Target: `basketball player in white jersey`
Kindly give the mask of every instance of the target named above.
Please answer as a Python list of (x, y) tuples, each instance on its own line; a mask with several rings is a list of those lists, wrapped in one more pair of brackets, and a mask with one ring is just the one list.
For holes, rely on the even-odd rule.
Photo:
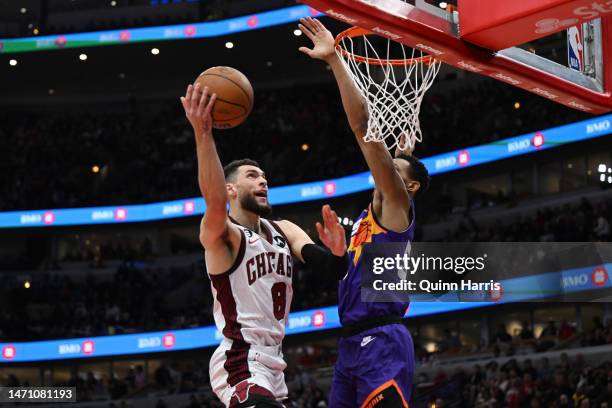
[(194, 129), (197, 151), (199, 186), (207, 206), (200, 228), (200, 240), (205, 249), (206, 267), (212, 283), (215, 323), (224, 338), (210, 360), (210, 377), (213, 390), (227, 407), (238, 408), (255, 407), (260, 408), (281, 407), (288, 394), (283, 372), (286, 366), (282, 353), (282, 342), (292, 297), (293, 256), (323, 273), (343, 273), (347, 265), (345, 233), (336, 215), (328, 205), (322, 209), (324, 224), (316, 223), (320, 239), (330, 250), (316, 246), (304, 231), (296, 225), (286, 220), (275, 222), (262, 218), (270, 214), (271, 208), (267, 198), (268, 190), (265, 174), (256, 162), (248, 159), (235, 161), (222, 168), (213, 138), (211, 111), (216, 99), (215, 93), (209, 98), (208, 89), (190, 86), (181, 101), (189, 121)]

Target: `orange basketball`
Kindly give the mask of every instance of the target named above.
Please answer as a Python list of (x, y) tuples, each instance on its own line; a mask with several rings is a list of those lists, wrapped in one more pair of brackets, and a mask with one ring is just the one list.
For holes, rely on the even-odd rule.
[(226, 129), (235, 127), (241, 124), (247, 118), (251, 111), (253, 106), (254, 94), (252, 86), (246, 76), (239, 71), (233, 68), (225, 66), (216, 66), (208, 69), (201, 73), (196, 80), (194, 85), (199, 83), (202, 91), (206, 85), (209, 89), (209, 93), (217, 93), (217, 99), (212, 113), (213, 121), (213, 127), (217, 129)]

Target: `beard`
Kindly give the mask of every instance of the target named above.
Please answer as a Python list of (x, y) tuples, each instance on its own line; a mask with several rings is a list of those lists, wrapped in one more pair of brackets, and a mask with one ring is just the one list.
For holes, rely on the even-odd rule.
[(250, 195), (245, 195), (240, 199), (240, 203), (243, 209), (252, 212), (257, 215), (261, 217), (265, 217), (269, 216), (272, 212), (272, 207), (268, 203), (264, 204), (259, 204), (253, 194), (248, 194)]

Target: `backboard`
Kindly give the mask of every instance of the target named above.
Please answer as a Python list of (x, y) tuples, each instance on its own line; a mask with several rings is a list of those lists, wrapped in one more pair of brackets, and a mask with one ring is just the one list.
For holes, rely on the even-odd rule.
[[(612, 111), (612, 64), (606, 64), (612, 55), (612, 2), (599, 0), (538, 0), (524, 1), (486, 0), (450, 0), (446, 2), (429, 0), (302, 0), (307, 4), (329, 16), (422, 51), (449, 65), (489, 77), (526, 90), (572, 108), (595, 114)], [(546, 58), (520, 46), (559, 33), (574, 34), (577, 26), (581, 32), (579, 52), (582, 65), (577, 70), (568, 57), (565, 64)], [(574, 45), (568, 36), (568, 50)]]

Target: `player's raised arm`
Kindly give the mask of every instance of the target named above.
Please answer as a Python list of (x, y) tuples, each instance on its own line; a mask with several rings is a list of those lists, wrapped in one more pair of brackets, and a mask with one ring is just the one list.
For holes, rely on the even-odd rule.
[(226, 184), (222, 166), (216, 148), (212, 131), (212, 121), (211, 112), (216, 99), (216, 94), (209, 95), (206, 87), (202, 92), (198, 83), (196, 86), (189, 85), (185, 96), (180, 98), (187, 117), (194, 130), (196, 145), (198, 165), (198, 179), (200, 191), (205, 200), (207, 208), (201, 224), (200, 237), (203, 246), (208, 249), (219, 243), (228, 232), (227, 197)]
[(374, 178), (376, 186), (382, 195), (383, 207), (381, 217), (383, 224), (389, 228), (399, 231), (408, 227), (410, 202), (409, 196), (404, 183), (396, 170), (391, 156), (384, 143), (366, 142), (364, 140), (368, 127), (369, 116), (367, 106), (367, 102), (356, 85), (342, 62), (336, 53), (334, 39), (332, 35), (321, 22), (316, 19), (307, 18), (301, 20), (299, 27), (313, 43), (313, 49), (301, 46), (299, 50), (313, 58), (322, 60), (328, 63), (332, 69), (340, 91), (343, 105), (350, 126), (355, 136)]
[(328, 204), (322, 207), (322, 214), (323, 224), (317, 222), (316, 227), (321, 241), (328, 249), (324, 248), (315, 244), (305, 231), (295, 224), (287, 220), (278, 221), (278, 224), (287, 238), (293, 254), (302, 262), (314, 269), (337, 272), (338, 276), (343, 276), (346, 271), (346, 259), (345, 257), (347, 248), (346, 239), (346, 235), (343, 227), (339, 223), (337, 215)]

